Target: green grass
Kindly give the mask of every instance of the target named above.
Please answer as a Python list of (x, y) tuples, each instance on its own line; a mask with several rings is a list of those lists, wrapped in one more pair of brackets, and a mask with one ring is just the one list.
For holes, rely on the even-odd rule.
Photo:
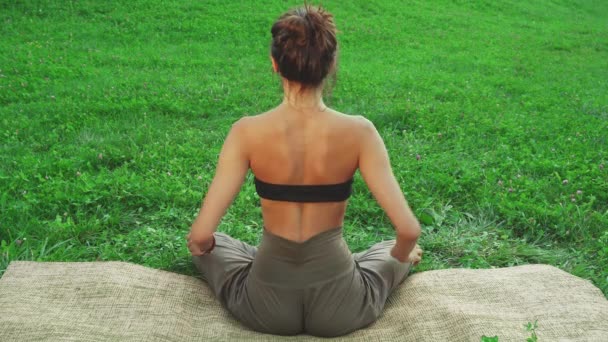
[[(336, 16), (340, 45), (338, 81), (327, 102), (341, 112), (365, 115), (376, 124), (387, 144), (397, 178), (424, 227), (420, 243), (427, 253), (417, 271), (455, 267), (486, 268), (545, 262), (592, 281), (608, 296), (608, 25), (608, 4), (604, 1), (397, 1), (353, 2), (323, 1)], [(84, 1), (0, 1), (0, 275), (11, 260), (77, 261), (122, 260), (193, 275), (194, 270), (183, 241), (213, 174), (219, 149), (231, 123), (242, 116), (262, 112), (280, 103), (280, 81), (272, 74), (268, 56), (270, 25), (281, 13), (299, 2), (203, 1), (165, 3), (158, 1), (103, 2)], [(346, 240), (356, 252), (393, 235), (389, 222), (358, 176), (345, 223)], [(253, 244), (259, 240), (262, 223), (257, 197), (250, 179), (218, 228)]]

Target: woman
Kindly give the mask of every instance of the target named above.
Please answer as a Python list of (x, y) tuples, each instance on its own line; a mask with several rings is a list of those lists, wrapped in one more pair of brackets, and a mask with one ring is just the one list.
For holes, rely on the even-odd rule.
[[(342, 335), (370, 324), (379, 316), (388, 296), (406, 277), (411, 267), (420, 261), (422, 251), (416, 243), (420, 233), (419, 225), (407, 203), (392, 172), (384, 143), (372, 123), (361, 116), (344, 115), (325, 106), (322, 97), (324, 81), (335, 69), (337, 44), (335, 27), (332, 15), (320, 8), (306, 6), (283, 14), (272, 27), (271, 61), (274, 71), (281, 76), (284, 93), (284, 100), (278, 107), (257, 116), (242, 118), (232, 126), (221, 151), (216, 172), (200, 211), (187, 238), (194, 263), (221, 302), (240, 321), (254, 330), (272, 334), (289, 335), (304, 333), (320, 336)], [(360, 172), (369, 188), (394, 225), (397, 240), (380, 242), (363, 253), (351, 254), (342, 236), (342, 224), (355, 170)], [(265, 229), (260, 246), (256, 248), (215, 231), (220, 220), (238, 192), (249, 169), (253, 172), (257, 191), (260, 197)]]

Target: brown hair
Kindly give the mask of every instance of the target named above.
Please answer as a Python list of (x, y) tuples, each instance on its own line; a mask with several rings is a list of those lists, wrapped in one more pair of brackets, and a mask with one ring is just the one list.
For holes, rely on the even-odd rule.
[(273, 25), (271, 29), (272, 38), (271, 49), (271, 54), (277, 64), (279, 73), (288, 80), (300, 83), (303, 89), (310, 88), (315, 88), (321, 85), (334, 66), (337, 48), (336, 29), (332, 15), (320, 7), (315, 8), (305, 3), (304, 7), (293, 9), (282, 15)]

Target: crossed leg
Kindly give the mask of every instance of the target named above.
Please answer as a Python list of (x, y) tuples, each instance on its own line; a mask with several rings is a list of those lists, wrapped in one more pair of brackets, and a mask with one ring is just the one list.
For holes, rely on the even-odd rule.
[(233, 238), (223, 233), (215, 233), (215, 246), (212, 252), (208, 254), (193, 257), (193, 263), (199, 271), (203, 279), (207, 282), (218, 299), (225, 305), (227, 305), (230, 297), (237, 295), (244, 286), (249, 269), (258, 249), (246, 243)]

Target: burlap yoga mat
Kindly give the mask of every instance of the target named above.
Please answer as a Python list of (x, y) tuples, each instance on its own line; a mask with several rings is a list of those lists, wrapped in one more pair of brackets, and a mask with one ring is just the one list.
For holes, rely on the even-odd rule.
[[(230, 316), (213, 297), (205, 283), (195, 278), (122, 262), (55, 263), (12, 262), (0, 282), (0, 341), (218, 341), (316, 340), (310, 336), (280, 337), (253, 332), (243, 327)], [(431, 271), (414, 274), (392, 295), (381, 318), (372, 326), (336, 340), (364, 341), (480, 341), (482, 335), (499, 337), (499, 341), (523, 341), (531, 335), (523, 329), (525, 323), (538, 320), (537, 334), (540, 341), (608, 341), (608, 302), (600, 291), (589, 282), (550, 266), (530, 265), (508, 268), (479, 270), (457, 269)]]

